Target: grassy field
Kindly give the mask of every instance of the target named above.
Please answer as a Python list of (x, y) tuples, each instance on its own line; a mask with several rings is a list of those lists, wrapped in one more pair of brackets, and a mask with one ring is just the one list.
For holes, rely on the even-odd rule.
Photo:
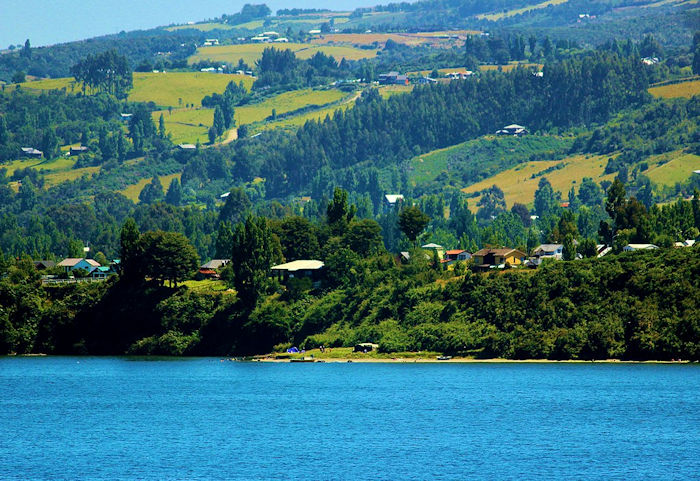
[(193, 29), (198, 30), (204, 32), (208, 32), (214, 30), (230, 30), (235, 27), (225, 24), (213, 22), (207, 23), (201, 23), (186, 25), (182, 25), (170, 27), (164, 29), (171, 32), (180, 30)]
[(181, 284), (187, 286), (191, 290), (200, 293), (222, 293), (235, 295), (235, 290), (229, 289), (223, 281), (206, 279), (201, 281), (191, 280), (185, 281)]
[(496, 21), (505, 18), (510, 17), (524, 13), (529, 11), (534, 10), (545, 8), (551, 5), (557, 5), (562, 4), (567, 2), (569, 0), (548, 0), (543, 2), (533, 5), (498, 13), (477, 15), (477, 18), (484, 19), (492, 21)]
[(526, 68), (535, 67), (541, 70), (543, 68), (543, 64), (525, 63), (512, 62), (506, 65), (481, 65), (479, 69), (485, 71), (494, 70), (498, 70), (500, 66), (503, 72), (508, 72), (517, 68), (520, 66)]
[(214, 109), (177, 109), (170, 112), (167, 110), (153, 112), (152, 115), (155, 123), (158, 125), (160, 115), (163, 115), (167, 134), (171, 135), (171, 139), (175, 144), (184, 143), (197, 143), (197, 141), (204, 143), (208, 142), (208, 129), (213, 123), (213, 117)]
[(389, 85), (387, 86), (382, 86), (378, 88), (379, 93), (383, 98), (387, 98), (397, 94), (402, 94), (410, 92), (413, 90), (414, 85)]
[(683, 182), (693, 175), (693, 170), (700, 170), (700, 156), (693, 154), (687, 154), (681, 151), (675, 151), (675, 152), (664, 154), (652, 159), (649, 163), (650, 167), (644, 174), (648, 176), (653, 182), (664, 185), (672, 186), (679, 182)]
[[(236, 125), (251, 124), (264, 121), (275, 109), (277, 114), (282, 114), (311, 105), (324, 105), (338, 101), (349, 95), (341, 91), (333, 89), (321, 90), (304, 89), (280, 94), (267, 99), (260, 103), (242, 106), (235, 109)], [(163, 113), (166, 129), (174, 143), (196, 143), (198, 139), (202, 143), (208, 142), (208, 128), (213, 124), (213, 109), (177, 109), (171, 113), (166, 110), (152, 113), (155, 123)], [(267, 123), (262, 129), (281, 127), (300, 125), (307, 119), (314, 116), (325, 115), (318, 112), (308, 112), (297, 117), (305, 119), (300, 121), (295, 117)]]
[[(135, 72), (134, 77), (134, 86), (127, 100), (139, 102), (147, 102), (152, 101), (162, 107), (175, 107), (188, 104), (200, 105), (202, 98), (214, 92), (222, 93), (230, 81), (238, 82), (243, 81), (246, 88), (250, 89), (254, 80), (252, 77), (233, 74), (219, 74), (200, 72), (183, 72), (149, 73)], [(23, 88), (40, 90), (52, 90), (65, 88), (69, 91), (79, 91), (79, 86), (73, 86), (73, 78), (60, 78), (58, 79), (48, 79), (25, 83), (21, 84)]]
[(254, 44), (241, 44), (237, 45), (204, 47), (198, 49), (196, 54), (189, 58), (190, 64), (203, 60), (210, 60), (235, 64), (242, 58), (247, 64), (252, 66), (262, 55), (263, 49), (273, 46), (279, 49), (290, 49), (300, 58), (309, 58), (319, 51), (333, 56), (339, 61), (343, 58), (350, 60), (356, 60), (375, 57), (377, 50), (369, 50), (343, 46), (326, 46), (302, 43), (266, 44)]
[(65, 157), (60, 157), (53, 160), (24, 159), (20, 159), (5, 163), (0, 164), (0, 168), (4, 168), (7, 169), (6, 175), (11, 176), (17, 169), (21, 169), (30, 167), (43, 172), (43, 173), (63, 171), (71, 169), (75, 163), (75, 158)]
[(66, 181), (79, 179), (84, 175), (91, 176), (99, 171), (100, 167), (94, 166), (96, 167), (87, 167), (56, 172), (45, 175), (45, 179), (47, 187), (50, 187)]
[(680, 97), (689, 98), (695, 95), (700, 95), (700, 79), (686, 82), (649, 88), (649, 92), (655, 97), (670, 98), (678, 98)]
[[(152, 178), (141, 179), (138, 183), (130, 185), (125, 189), (118, 191), (133, 201), (138, 202), (139, 195), (146, 184), (150, 183)], [(182, 173), (178, 173), (159, 177), (160, 181), (163, 186), (164, 191), (166, 193), (171, 181), (175, 178), (180, 179)]]
[[(608, 156), (576, 155), (561, 160), (545, 161), (531, 161), (501, 172), (491, 177), (461, 190), (466, 193), (472, 193), (483, 190), (495, 184), (503, 190), (508, 208), (515, 203), (531, 204), (541, 176), (532, 176), (552, 167), (562, 165), (562, 167), (543, 175), (548, 179), (555, 191), (561, 191), (564, 198), (573, 185), (576, 189), (584, 177), (590, 177), (597, 182), (604, 180), (612, 180), (615, 174), (604, 175), (604, 171)], [(469, 200), (470, 207), (475, 210), (479, 197)]]
[(219, 74), (200, 72), (170, 72), (166, 73), (134, 73), (134, 87), (129, 96), (129, 101), (143, 102), (154, 101), (157, 105), (166, 107), (170, 106), (175, 107), (188, 104), (200, 105), (202, 99), (205, 95), (209, 95), (213, 92), (222, 93), (230, 81), (238, 83), (242, 81), (247, 89), (251, 88), (254, 79), (250, 76), (231, 74)]
[(317, 110), (312, 111), (288, 118), (264, 123), (257, 126), (253, 129), (253, 132), (259, 132), (259, 131), (279, 128), (284, 129), (289, 129), (301, 127), (306, 122), (312, 120), (322, 121), (327, 116), (333, 116), (334, 112), (352, 107), (354, 104), (354, 100), (350, 100), (350, 101)]

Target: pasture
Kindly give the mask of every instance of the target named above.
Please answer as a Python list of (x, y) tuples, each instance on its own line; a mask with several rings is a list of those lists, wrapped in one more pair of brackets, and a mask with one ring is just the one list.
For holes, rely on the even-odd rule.
[[(271, 97), (259, 103), (245, 105), (235, 108), (235, 114), (236, 126), (261, 122), (271, 115), (274, 108), (278, 115), (313, 105), (322, 106), (342, 100), (347, 94), (337, 89), (322, 90), (304, 89), (284, 93)], [(171, 112), (166, 110), (153, 112), (153, 120), (157, 123), (161, 114), (163, 114), (166, 129), (174, 143), (206, 143), (208, 139), (208, 129), (213, 123), (213, 109), (202, 109), (178, 109)], [(299, 125), (296, 117), (270, 122), (270, 125), (278, 126)], [(307, 118), (320, 111), (303, 113), (299, 117)]]
[(166, 27), (165, 30), (171, 32), (181, 30), (193, 29), (198, 30), (204, 32), (208, 32), (214, 30), (230, 30), (235, 27), (229, 25), (216, 22), (209, 22), (207, 23), (201, 23), (182, 25), (174, 26), (170, 27)]
[(695, 95), (700, 95), (700, 79), (690, 81), (648, 88), (649, 93), (656, 97), (667, 98), (689, 98)]
[(483, 19), (492, 21), (496, 21), (501, 19), (510, 17), (534, 10), (546, 8), (551, 5), (559, 5), (567, 2), (569, 0), (548, 0), (537, 4), (524, 7), (496, 13), (476, 15), (478, 19)]
[(690, 176), (697, 175), (692, 172), (700, 169), (700, 156), (680, 151), (675, 151), (670, 153), (660, 155), (654, 159), (654, 163), (648, 162), (651, 164), (648, 170), (643, 173), (654, 182), (663, 185), (672, 186), (679, 182), (685, 182)]
[[(499, 173), (482, 181), (465, 188), (461, 191), (470, 194), (481, 191), (495, 184), (503, 190), (507, 206), (511, 207), (514, 203), (532, 204), (541, 177), (546, 177), (555, 191), (561, 192), (564, 199), (573, 185), (576, 189), (584, 177), (591, 177), (596, 182), (603, 180), (612, 180), (616, 174), (603, 174), (609, 156), (581, 155), (575, 155), (561, 160), (543, 161), (530, 161)], [(476, 210), (480, 196), (469, 200), (470, 209)], [(538, 175), (547, 169), (557, 167), (546, 174)]]
[[(118, 191), (137, 204), (139, 202), (138, 198), (145, 185), (151, 182), (152, 177), (139, 180), (139, 182), (131, 185), (120, 191)], [(164, 193), (166, 192), (171, 182), (174, 178), (180, 179), (181, 173), (172, 174), (158, 177), (163, 187)]]
[(335, 57), (338, 62), (343, 58), (350, 60), (356, 60), (375, 57), (377, 50), (369, 50), (343, 46), (326, 46), (314, 44), (298, 43), (283, 43), (277, 44), (252, 43), (234, 45), (203, 47), (199, 48), (195, 54), (188, 59), (190, 64), (205, 60), (235, 64), (241, 59), (252, 67), (262, 55), (263, 50), (273, 46), (278, 49), (288, 49), (293, 51), (298, 58), (306, 59), (311, 57), (318, 51)]
[[(160, 107), (177, 107), (189, 104), (200, 105), (202, 98), (214, 92), (222, 93), (230, 81), (238, 82), (242, 81), (247, 89), (251, 88), (254, 79), (250, 76), (231, 74), (220, 74), (201, 72), (182, 72), (152, 73), (134, 72), (134, 86), (128, 97), (128, 101), (141, 102), (153, 102)], [(79, 85), (74, 84), (74, 78), (60, 78), (58, 79), (48, 79), (20, 84), (23, 88), (39, 90), (53, 90), (65, 88), (69, 91), (80, 91)]]

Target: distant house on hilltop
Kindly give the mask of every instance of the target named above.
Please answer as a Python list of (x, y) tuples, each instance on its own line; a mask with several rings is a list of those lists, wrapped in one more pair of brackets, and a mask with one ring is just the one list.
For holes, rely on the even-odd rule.
[(81, 146), (70, 147), (69, 154), (71, 156), (79, 155), (85, 153), (89, 151), (88, 147), (80, 145)]
[(21, 149), (21, 154), (23, 157), (34, 158), (42, 158), (43, 156), (43, 152), (31, 147), (24, 147), (22, 148)]
[(561, 260), (563, 255), (563, 244), (541, 244), (533, 251), (533, 255), (539, 259), (546, 258), (550, 258), (558, 260)]
[(520, 136), (529, 134), (529, 131), (523, 126), (516, 124), (511, 124), (495, 132), (498, 135)]
[(321, 284), (324, 262), (317, 260), (298, 260), (287, 263), (273, 266), (271, 269), (272, 276), (278, 278), (281, 282), (285, 283), (292, 278), (309, 278), (316, 287)]
[(628, 252), (630, 252), (640, 250), (649, 250), (658, 249), (658, 246), (657, 246), (653, 244), (627, 244), (623, 249), (623, 251)]
[(393, 209), (396, 205), (404, 200), (404, 196), (400, 194), (386, 194), (384, 197), (384, 202), (385, 210), (389, 210)]
[(485, 248), (478, 251), (473, 254), (474, 264), (480, 268), (487, 269), (497, 267), (505, 267), (506, 263), (512, 265), (522, 265), (527, 257), (525, 253), (517, 249), (507, 248), (492, 249), (490, 248)]
[(65, 272), (69, 273), (77, 269), (82, 269), (90, 273), (95, 269), (102, 266), (98, 262), (92, 259), (80, 258), (66, 258), (57, 264), (58, 267), (64, 268)]
[(390, 71), (392, 72), (381, 74), (379, 76), (379, 83), (382, 85), (408, 85), (409, 83), (408, 77), (405, 75), (401, 75), (395, 71)]

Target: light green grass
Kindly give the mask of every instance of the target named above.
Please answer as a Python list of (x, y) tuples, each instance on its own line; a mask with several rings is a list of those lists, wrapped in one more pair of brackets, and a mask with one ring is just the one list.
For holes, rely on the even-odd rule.
[(154, 101), (159, 106), (168, 106), (177, 107), (192, 104), (199, 106), (203, 97), (214, 92), (222, 93), (230, 81), (237, 83), (242, 81), (247, 89), (251, 88), (253, 81), (252, 77), (248, 76), (231, 74), (220, 74), (201, 72), (170, 72), (166, 73), (134, 73), (134, 87), (129, 96), (129, 101), (142, 102)]
[(75, 163), (75, 157), (59, 157), (52, 160), (26, 159), (19, 159), (6, 163), (0, 164), (0, 168), (4, 168), (7, 169), (7, 175), (11, 176), (16, 170), (30, 167), (43, 172), (54, 172), (72, 169), (72, 168)]
[[(222, 93), (230, 81), (238, 83), (242, 81), (247, 89), (251, 89), (254, 79), (249, 76), (230, 74), (219, 74), (203, 72), (181, 72), (151, 73), (135, 72), (134, 77), (134, 86), (129, 95), (128, 101), (141, 102), (147, 102), (151, 101), (162, 107), (177, 107), (189, 104), (200, 105), (203, 97), (214, 92)], [(38, 90), (55, 90), (65, 88), (69, 91), (80, 91), (80, 87), (76, 85), (73, 89), (73, 78), (61, 78), (57, 79), (48, 79), (25, 83), (21, 84), (23, 88)]]
[(153, 112), (152, 115), (157, 126), (161, 113), (164, 119), (166, 131), (170, 136), (172, 142), (176, 144), (185, 143), (197, 143), (197, 141), (204, 143), (208, 142), (208, 129), (213, 123), (213, 119), (214, 109), (178, 109), (171, 112), (166, 110)]
[(62, 171), (48, 174), (45, 177), (46, 185), (49, 187), (60, 184), (62, 182), (75, 180), (80, 178), (84, 175), (91, 176), (99, 171), (101, 167), (87, 167)]
[(327, 115), (328, 116), (332, 117), (335, 112), (339, 110), (344, 110), (353, 106), (355, 102), (354, 100), (349, 102), (335, 105), (317, 110), (312, 111), (299, 115), (285, 119), (265, 123), (256, 127), (254, 131), (268, 130), (273, 129), (289, 129), (301, 127), (303, 125), (308, 121), (314, 120), (319, 121), (323, 121)]
[(376, 50), (368, 50), (351, 47), (339, 46), (325, 46), (313, 44), (297, 43), (265, 44), (241, 44), (235, 45), (203, 47), (199, 48), (195, 54), (187, 60), (191, 63), (206, 60), (235, 64), (241, 59), (249, 65), (254, 65), (257, 60), (261, 58), (263, 50), (272, 46), (278, 49), (290, 49), (300, 58), (309, 58), (319, 51), (335, 57), (338, 62), (343, 58), (350, 60), (356, 60), (376, 57)]
[[(277, 114), (282, 114), (311, 105), (324, 105), (338, 101), (344, 98), (347, 94), (335, 89), (321, 90), (303, 89), (280, 94), (267, 99), (259, 103), (236, 107), (235, 112), (236, 125), (260, 123), (271, 115), (274, 108)], [(153, 113), (154, 122), (158, 123), (160, 115), (163, 114), (166, 130), (174, 143), (208, 143), (208, 129), (213, 123), (213, 109), (178, 109), (171, 112), (166, 110)], [(298, 121), (296, 116), (291, 118), (268, 123), (270, 128), (285, 127), (291, 125), (301, 125), (305, 120)], [(310, 118), (314, 113), (308, 112), (297, 117)], [(260, 128), (266, 129), (269, 127), (265, 126)]]
[[(695, 170), (700, 170), (700, 156), (693, 154), (687, 154), (680, 151), (661, 155), (656, 161), (644, 174), (648, 176), (653, 182), (664, 185), (672, 186), (679, 182), (684, 182), (690, 177), (697, 174), (692, 173)], [(666, 162), (662, 163), (665, 159), (671, 159)]]
[(181, 25), (170, 27), (164, 29), (171, 32), (181, 30), (193, 29), (205, 32), (208, 32), (214, 30), (230, 30), (235, 27), (225, 24), (213, 22), (208, 23), (202, 23), (187, 25)]
[(200, 293), (222, 293), (235, 295), (235, 290), (229, 289), (223, 281), (207, 279), (202, 281), (190, 280), (185, 281), (181, 284), (187, 286), (191, 290)]
[(700, 80), (694, 80), (680, 83), (649, 88), (649, 92), (655, 97), (668, 98), (677, 98), (681, 97), (685, 98), (689, 98), (695, 95), (700, 95)]
[(384, 98), (388, 98), (394, 95), (408, 93), (412, 91), (415, 85), (389, 85), (387, 86), (380, 86), (378, 90), (380, 95)]
[[(561, 160), (545, 161), (531, 161), (501, 172), (462, 190), (467, 193), (472, 193), (483, 190), (495, 184), (503, 190), (506, 202), (509, 207), (516, 203), (531, 204), (534, 200), (534, 194), (538, 187), (541, 176), (532, 177), (532, 175), (559, 164), (563, 163), (564, 167), (544, 175), (549, 181), (555, 191), (562, 192), (564, 198), (573, 185), (576, 190), (584, 177), (591, 177), (596, 182), (603, 180), (612, 180), (615, 174), (603, 174), (608, 156), (592, 156), (576, 155)], [(475, 208), (478, 198), (469, 201), (470, 208)]]
[[(130, 185), (124, 189), (118, 192), (121, 193), (134, 202), (138, 203), (140, 201), (138, 199), (139, 195), (147, 183), (148, 184), (153, 178), (146, 178), (144, 179), (140, 179), (138, 183)], [(167, 191), (168, 188), (172, 179), (176, 178), (180, 179), (182, 174), (178, 173), (172, 174), (163, 176), (159, 176), (159, 180), (163, 186), (164, 191), (168, 192)]]
[(284, 93), (277, 95), (257, 104), (246, 105), (236, 108), (235, 117), (237, 125), (245, 124), (249, 124), (263, 120), (272, 114), (272, 110), (275, 109), (277, 114), (281, 114), (292, 111), (311, 105), (323, 105), (341, 100), (346, 94), (339, 90), (334, 89), (322, 90), (303, 89)]
[(510, 17), (534, 10), (541, 9), (545, 8), (551, 5), (557, 5), (562, 4), (567, 2), (569, 0), (549, 0), (533, 5), (498, 13), (477, 15), (477, 19), (484, 19), (492, 21), (496, 21), (501, 19)]

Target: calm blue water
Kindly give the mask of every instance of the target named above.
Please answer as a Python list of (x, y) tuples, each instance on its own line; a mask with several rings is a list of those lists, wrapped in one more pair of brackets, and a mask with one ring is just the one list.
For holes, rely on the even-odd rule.
[(145, 29), (175, 23), (195, 22), (239, 12), (245, 3), (266, 3), (273, 13), (282, 8), (322, 8), (351, 11), (358, 7), (366, 7), (381, 3), (374, 0), (335, 0), (331, 2), (324, 0), (208, 0), (204, 1), (178, 0), (59, 0), (0, 0), (0, 48), (6, 48), (11, 44), (22, 44), (29, 37), (32, 47), (139, 29)]
[(700, 366), (664, 365), (507, 364), (274, 364), (221, 362), (217, 359), (150, 361), (109, 358), (0, 358), (0, 479), (72, 479), (108, 480), (127, 479), (334, 480), (359, 479), (382, 480), (526, 480), (533, 479), (681, 480), (700, 479)]

